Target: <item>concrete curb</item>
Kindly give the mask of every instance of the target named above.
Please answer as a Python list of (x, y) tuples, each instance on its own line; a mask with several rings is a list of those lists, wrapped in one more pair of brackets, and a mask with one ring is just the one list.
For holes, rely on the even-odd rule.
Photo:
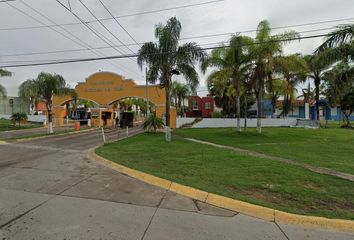
[(330, 219), (322, 217), (307, 216), (289, 213), (253, 204), (207, 192), (201, 190), (186, 186), (164, 179), (148, 174), (120, 165), (95, 154), (96, 147), (89, 150), (88, 155), (89, 158), (96, 161), (105, 166), (132, 177), (142, 181), (185, 196), (219, 207), (227, 209), (261, 219), (278, 223), (299, 225), (307, 227), (350, 231), (354, 232), (354, 221), (338, 219)]
[[(28, 142), (26, 141), (41, 139), (54, 137), (58, 136), (69, 135), (81, 133), (88, 132), (96, 129), (94, 128), (89, 128), (91, 129), (87, 129), (78, 131), (64, 132), (52, 135), (46, 135), (34, 137), (25, 138), (21, 139), (14, 139), (15, 142)], [(10, 139), (9, 139), (10, 141), (12, 140)]]

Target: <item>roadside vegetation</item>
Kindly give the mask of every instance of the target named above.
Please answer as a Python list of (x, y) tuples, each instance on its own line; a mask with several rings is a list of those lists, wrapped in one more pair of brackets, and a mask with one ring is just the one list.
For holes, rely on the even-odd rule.
[(35, 128), (41, 127), (44, 125), (37, 123), (26, 122), (25, 124), (21, 124), (21, 126), (19, 129), (18, 123), (14, 122), (10, 120), (4, 119), (0, 119), (0, 132), (2, 131), (19, 130)]
[[(276, 161), (247, 156), (234, 152), (184, 140), (178, 136), (174, 136), (174, 141), (170, 143), (164, 141), (161, 134), (146, 133), (120, 141), (108, 144), (97, 149), (96, 153), (106, 158), (123, 165), (179, 183), (217, 194), (289, 212), (333, 218), (354, 219), (354, 182), (326, 175), (317, 174), (303, 168)], [(249, 142), (255, 142), (260, 136), (254, 131)], [(268, 139), (268, 133), (265, 129), (262, 139)], [(225, 129), (221, 134), (228, 135)]]

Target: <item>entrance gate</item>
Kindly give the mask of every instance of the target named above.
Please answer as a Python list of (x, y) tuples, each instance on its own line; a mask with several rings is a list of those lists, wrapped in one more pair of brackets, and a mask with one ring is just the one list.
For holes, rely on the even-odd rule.
[[(165, 114), (165, 105), (166, 97), (164, 89), (162, 89), (157, 85), (151, 85), (147, 87), (144, 85), (136, 85), (132, 79), (126, 79), (122, 76), (111, 72), (97, 72), (90, 76), (83, 82), (78, 83), (75, 88), (78, 95), (78, 98), (90, 100), (98, 104), (102, 107), (109, 108), (109, 105), (121, 99), (132, 97), (147, 99), (155, 105), (156, 115), (164, 118)], [(66, 113), (65, 103), (73, 99), (70, 95), (66, 95), (64, 96), (54, 96), (53, 103), (53, 113), (56, 120), (55, 125), (64, 125), (64, 120)], [(176, 128), (176, 110), (171, 107), (171, 128)], [(97, 117), (101, 120), (101, 115)]]

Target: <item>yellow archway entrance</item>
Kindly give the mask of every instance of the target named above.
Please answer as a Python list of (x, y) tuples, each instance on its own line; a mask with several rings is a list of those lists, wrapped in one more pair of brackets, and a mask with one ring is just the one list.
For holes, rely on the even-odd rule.
[[(88, 77), (85, 81), (77, 84), (75, 88), (79, 98), (90, 100), (99, 104), (100, 106), (107, 107), (118, 99), (133, 97), (147, 99), (156, 105), (156, 116), (164, 117), (165, 111), (165, 91), (156, 85), (146, 87), (145, 85), (136, 85), (132, 79), (126, 79), (122, 76), (111, 72), (97, 72)], [(71, 100), (72, 96), (54, 96), (53, 103), (53, 111), (55, 119), (56, 119), (55, 124), (59, 125), (63, 125), (66, 112), (65, 106), (63, 104)], [(175, 129), (176, 123), (176, 110), (172, 108), (171, 111), (171, 127)]]

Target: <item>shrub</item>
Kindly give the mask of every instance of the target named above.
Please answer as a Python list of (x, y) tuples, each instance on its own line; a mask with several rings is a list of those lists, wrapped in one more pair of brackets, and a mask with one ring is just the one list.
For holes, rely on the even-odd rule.
[(22, 112), (23, 113), (17, 112), (19, 113), (13, 113), (11, 117), (11, 120), (13, 123), (14, 124), (18, 123), (19, 128), (21, 127), (21, 123), (23, 124), (27, 122), (28, 118), (26, 113)]
[(223, 117), (221, 112), (217, 111), (211, 113), (211, 118), (222, 118)]
[(155, 112), (154, 114), (152, 114), (145, 119), (143, 126), (145, 130), (150, 131), (152, 128), (154, 132), (155, 133), (158, 128), (163, 128), (165, 124), (164, 123), (162, 118), (156, 116)]

